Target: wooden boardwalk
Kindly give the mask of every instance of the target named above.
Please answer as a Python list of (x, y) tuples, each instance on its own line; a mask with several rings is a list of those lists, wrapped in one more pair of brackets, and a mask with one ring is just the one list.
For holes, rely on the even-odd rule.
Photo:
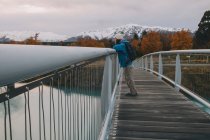
[(129, 91), (124, 81), (123, 80), (120, 94), (117, 98), (115, 109), (113, 116), (112, 123), (109, 140), (174, 140), (210, 140), (210, 116), (206, 113), (201, 110), (182, 94), (176, 91), (166, 83), (157, 79), (157, 77), (147, 72), (140, 70), (134, 70), (134, 78), (137, 89), (140, 95), (136, 97), (128, 97), (124, 95)]

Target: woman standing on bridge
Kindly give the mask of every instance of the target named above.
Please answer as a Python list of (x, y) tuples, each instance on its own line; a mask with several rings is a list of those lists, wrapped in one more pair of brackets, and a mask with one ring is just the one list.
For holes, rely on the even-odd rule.
[(128, 51), (127, 53), (125, 43), (128, 43), (128, 41), (123, 38), (123, 34), (117, 34), (115, 37), (115, 45), (113, 47), (116, 51), (118, 54), (119, 61), (120, 65), (123, 69), (124, 70), (125, 80), (127, 84), (130, 89), (130, 93), (127, 93), (126, 96), (137, 96), (137, 90), (136, 90), (134, 82), (132, 78), (132, 63), (128, 56)]

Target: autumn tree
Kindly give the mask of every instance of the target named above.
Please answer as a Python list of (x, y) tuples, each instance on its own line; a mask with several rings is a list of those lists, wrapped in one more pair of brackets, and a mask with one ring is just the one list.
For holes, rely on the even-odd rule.
[(181, 30), (183, 31), (179, 31), (173, 34), (172, 39), (171, 46), (173, 51), (174, 50), (180, 50), (191, 49), (192, 47), (192, 36), (190, 32), (189, 31)]
[(36, 40), (32, 37), (30, 37), (24, 41), (25, 44), (34, 45), (39, 45), (40, 43), (40, 42)]
[(25, 40), (24, 41), (25, 44), (34, 45), (40, 45), (41, 43), (38, 39), (39, 33), (34, 34), (36, 35), (30, 37)]
[(13, 40), (12, 39), (9, 43), (8, 41), (8, 44), (18, 44), (18, 42)]
[(146, 54), (159, 51), (162, 49), (162, 43), (160, 39), (160, 34), (157, 32), (152, 31), (150, 32), (149, 32), (145, 35), (144, 36), (142, 39), (141, 44), (141, 52), (144, 54)]
[(139, 45), (139, 40), (132, 40), (132, 42), (131, 43), (134, 48), (138, 49)]
[(112, 48), (115, 44), (113, 40), (111, 39), (105, 39), (105, 38), (99, 41), (102, 42), (106, 48)]
[(139, 48), (139, 37), (137, 33), (134, 33), (133, 38), (131, 42), (132, 46), (137, 49)]
[(103, 47), (104, 48), (105, 47), (103, 42), (101, 42), (97, 40), (89, 38), (80, 38), (76, 44), (79, 46), (88, 47)]

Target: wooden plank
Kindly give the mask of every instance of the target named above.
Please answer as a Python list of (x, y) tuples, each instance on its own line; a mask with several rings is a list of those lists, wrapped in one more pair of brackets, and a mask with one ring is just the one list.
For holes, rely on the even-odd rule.
[(118, 121), (114, 121), (116, 122), (111, 125), (123, 125), (127, 123), (127, 124), (131, 125), (146, 126), (165, 126), (178, 127), (182, 127), (180, 126), (184, 127), (197, 128), (210, 128), (210, 124), (208, 123), (195, 123), (191, 122), (193, 123), (179, 122), (167, 122), (151, 121), (137, 121), (129, 120), (131, 121), (123, 120), (116, 120)]
[(200, 128), (196, 127), (192, 128), (194, 127), (177, 126), (176, 127), (172, 126), (160, 126), (162, 127), (158, 126), (141, 126), (134, 124), (133, 125), (129, 124), (119, 124), (115, 126), (114, 125), (113, 131), (117, 129), (117, 131), (125, 130), (128, 131), (134, 131), (149, 132), (147, 131), (152, 132), (168, 132), (185, 133), (194, 133), (205, 134), (209, 134), (209, 128)]
[(182, 140), (209, 140), (210, 136), (210, 134), (206, 134), (190, 133), (184, 133), (168, 132), (150, 132), (152, 131), (147, 132), (131, 131), (126, 131), (120, 130), (122, 131), (112, 131), (112, 133), (110, 135), (114, 137), (118, 137), (135, 138), (144, 138), (161, 139), (165, 139)]
[(116, 109), (114, 113), (118, 113), (122, 112), (129, 113), (142, 113), (142, 114), (146, 113), (150, 113), (154, 115), (157, 114), (173, 114), (171, 115), (176, 114), (188, 114), (186, 115), (190, 114), (193, 115), (200, 114), (198, 115), (203, 115), (203, 113), (198, 112), (194, 110), (190, 110), (182, 111), (178, 110), (160, 109), (159, 110), (155, 109), (148, 109), (150, 110), (146, 109), (140, 109), (142, 110), (138, 109), (118, 109), (118, 110)]
[(191, 140), (210, 140), (210, 116), (195, 105), (195, 104), (182, 94), (174, 90), (174, 89), (164, 82), (159, 80), (154, 76), (147, 72), (140, 70), (135, 70), (134, 74), (134, 78), (135, 82), (139, 95), (140, 96), (134, 97), (130, 97), (124, 96), (129, 90), (123, 78), (122, 83), (120, 95), (118, 95), (113, 116), (109, 139), (112, 140), (170, 140), (174, 139)]
[(160, 139), (146, 138), (138, 138), (124, 137), (113, 137), (109, 140), (171, 140), (169, 139)]

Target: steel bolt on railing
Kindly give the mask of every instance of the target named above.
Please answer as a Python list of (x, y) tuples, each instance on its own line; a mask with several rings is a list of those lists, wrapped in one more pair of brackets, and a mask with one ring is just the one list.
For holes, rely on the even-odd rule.
[[(69, 58), (70, 61), (68, 65), (64, 65), (55, 69), (55, 65), (59, 65), (63, 61), (58, 62), (54, 62), (54, 67), (52, 71), (47, 70), (50, 66), (45, 68), (46, 70), (33, 70), (41, 73), (34, 74), (24, 76), (24, 72), (20, 74), (23, 77), (17, 76), (17, 79), (13, 78), (4, 80), (0, 80), (1, 85), (0, 106), (4, 111), (4, 120), (3, 118), (4, 125), (0, 126), (4, 133), (0, 132), (0, 139), (9, 140), (18, 139), (33, 140), (37, 139), (42, 140), (96, 140), (98, 139), (103, 140), (107, 138), (107, 132), (111, 118), (116, 94), (121, 71), (119, 67), (117, 54), (111, 49), (98, 49), (84, 48), (84, 52), (77, 51), (77, 57), (82, 56), (89, 55), (88, 57), (75, 60), (75, 58)], [(61, 47), (62, 53), (56, 55), (61, 56), (69, 49), (69, 56), (74, 55), (71, 51), (75, 49), (83, 50), (77, 47), (73, 48), (65, 48)], [(33, 53), (39, 54), (40, 50), (45, 46), (38, 47), (39, 51), (32, 47)], [(55, 49), (56, 52), (58, 48), (50, 47), (48, 48), (44, 48), (46, 52), (51, 51), (56, 54), (50, 49)], [(43, 65), (42, 62), (36, 64), (38, 69)], [(9, 49), (18, 49), (19, 46), (13, 46)], [(14, 88), (6, 85), (15, 85)], [(44, 59), (46, 56), (39, 55)], [(15, 117), (18, 113), (20, 117)], [(20, 46), (23, 47), (31, 47), (31, 46)], [(52, 63), (49, 58), (49, 63), (46, 64)], [(68, 59), (67, 57), (63, 59)]]

